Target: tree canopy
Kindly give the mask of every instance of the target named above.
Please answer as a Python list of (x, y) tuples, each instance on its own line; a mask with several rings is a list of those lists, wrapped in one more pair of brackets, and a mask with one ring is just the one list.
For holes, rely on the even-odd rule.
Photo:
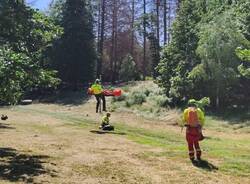
[[(240, 59), (246, 60), (249, 47), (249, 10), (250, 6), (248, 1), (219, 1), (213, 0), (208, 2), (203, 0), (184, 0), (181, 3), (179, 12), (173, 26), (171, 43), (164, 48), (161, 61), (157, 69), (160, 74), (158, 80), (159, 84), (164, 87), (168, 96), (172, 98), (172, 102), (177, 105), (184, 103), (190, 98), (195, 98), (199, 99), (205, 96), (210, 97), (212, 106), (220, 107), (231, 107), (236, 105), (240, 106), (249, 104), (249, 83), (247, 63), (241, 64)], [(244, 50), (237, 50), (238, 46)]]

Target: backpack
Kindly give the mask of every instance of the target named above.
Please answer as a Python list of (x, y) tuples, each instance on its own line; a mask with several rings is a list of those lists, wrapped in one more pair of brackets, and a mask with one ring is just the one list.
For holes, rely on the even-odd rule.
[(199, 123), (198, 115), (197, 111), (198, 110), (194, 108), (190, 108), (188, 114), (188, 123), (187, 121), (188, 125), (189, 125), (194, 127), (198, 125)]

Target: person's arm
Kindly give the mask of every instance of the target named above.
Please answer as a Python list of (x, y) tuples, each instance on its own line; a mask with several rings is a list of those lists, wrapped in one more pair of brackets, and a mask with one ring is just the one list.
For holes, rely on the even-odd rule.
[(204, 126), (205, 118), (203, 111), (199, 108), (197, 110), (199, 120), (202, 127)]
[(108, 125), (109, 123), (109, 118), (105, 116), (102, 118), (102, 127), (104, 125)]
[(182, 117), (181, 126), (184, 126), (186, 124), (188, 117), (188, 109), (185, 109)]
[(93, 91), (94, 89), (94, 85), (92, 83), (91, 88)]

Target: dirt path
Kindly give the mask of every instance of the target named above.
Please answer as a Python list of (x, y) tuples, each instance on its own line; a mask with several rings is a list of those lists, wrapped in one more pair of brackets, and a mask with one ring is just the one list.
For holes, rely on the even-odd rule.
[[(83, 183), (90, 184), (95, 183), (108, 184), (118, 183), (131, 184), (139, 183), (143, 184), (150, 183), (154, 184), (177, 183), (250, 183), (250, 179), (232, 176), (224, 174), (218, 170), (208, 171), (195, 167), (187, 160), (183, 161), (175, 160), (165, 157), (159, 157), (151, 155), (147, 156), (143, 153), (152, 152), (163, 152), (162, 148), (156, 148), (151, 146), (141, 145), (127, 139), (125, 135), (113, 134), (97, 134), (89, 132), (97, 125), (87, 126), (75, 126), (71, 124), (75, 116), (80, 117), (86, 120), (97, 121), (100, 119), (100, 115), (93, 112), (94, 106), (91, 100), (82, 106), (69, 106), (38, 104), (30, 106), (18, 107), (11, 109), (1, 109), (2, 113), (8, 114), (9, 120), (1, 122), (0, 127), (0, 183), (9, 183), (13, 182), (20, 183), (63, 183), (67, 184), (74, 183), (79, 184)], [(123, 122), (135, 127), (154, 128), (162, 128), (177, 132), (180, 130), (168, 124), (164, 125), (160, 122), (149, 123), (149, 121), (129, 113), (112, 113), (112, 120)], [(64, 118), (63, 113), (71, 118)]]

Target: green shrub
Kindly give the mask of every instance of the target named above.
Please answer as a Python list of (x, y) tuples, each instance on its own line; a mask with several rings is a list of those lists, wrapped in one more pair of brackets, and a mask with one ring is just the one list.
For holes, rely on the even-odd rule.
[(131, 105), (140, 105), (144, 102), (146, 101), (146, 95), (142, 92), (134, 91), (131, 95), (130, 97), (129, 95), (128, 103)]
[(136, 65), (134, 60), (132, 56), (131, 55), (127, 55), (123, 60), (121, 66), (121, 68), (119, 72), (120, 76), (120, 79), (123, 81), (128, 81), (135, 80), (136, 78), (137, 73), (136, 70)]
[(116, 102), (125, 101), (127, 96), (126, 94), (122, 93), (122, 95), (117, 97), (113, 97), (112, 100), (112, 102)]
[(152, 91), (148, 90), (150, 89), (146, 89), (142, 92), (147, 96), (149, 96)]
[(129, 108), (130, 106), (131, 108), (131, 105), (128, 100), (127, 102), (126, 100), (125, 105), (125, 106)]
[(160, 107), (165, 107), (169, 104), (170, 100), (168, 97), (162, 95), (160, 96), (155, 96), (157, 106)]
[(160, 95), (150, 94), (149, 98), (147, 100), (149, 103), (155, 106), (160, 107), (167, 107), (170, 102), (170, 100), (167, 96), (163, 95)]

